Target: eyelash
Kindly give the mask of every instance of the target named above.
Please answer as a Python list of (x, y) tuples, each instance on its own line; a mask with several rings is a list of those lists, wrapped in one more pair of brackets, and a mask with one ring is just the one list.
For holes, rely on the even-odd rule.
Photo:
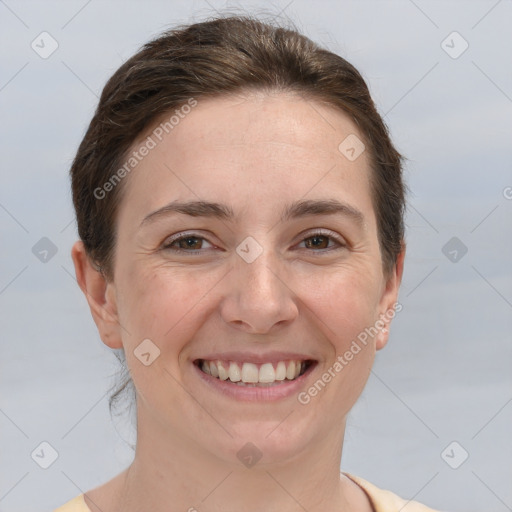
[[(172, 239), (162, 245), (162, 250), (169, 251), (180, 254), (187, 253), (185, 254), (197, 256), (205, 253), (202, 250), (186, 249), (171, 247), (173, 243), (192, 238), (200, 240), (204, 240), (211, 244), (207, 239), (194, 233), (188, 233)], [(317, 237), (323, 237), (334, 241), (340, 245), (336, 248), (328, 248), (316, 250), (311, 248), (312, 253), (324, 254), (330, 251), (346, 248), (346, 244), (333, 232), (328, 230), (317, 230), (309, 234), (301, 240), (301, 243), (307, 240)]]

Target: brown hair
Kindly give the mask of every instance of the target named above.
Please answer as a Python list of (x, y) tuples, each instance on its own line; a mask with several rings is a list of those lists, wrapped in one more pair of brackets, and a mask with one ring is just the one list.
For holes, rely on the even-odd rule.
[(402, 248), (404, 233), (405, 188), (402, 179), (402, 158), (391, 142), (388, 131), (371, 98), (367, 85), (358, 71), (343, 58), (321, 47), (296, 31), (248, 16), (229, 15), (169, 30), (147, 44), (117, 70), (104, 87), (99, 103), (71, 167), (72, 191), (79, 235), (91, 260), (107, 279), (113, 279), (113, 259), (116, 237), (116, 214), (126, 179), (108, 188), (108, 194), (96, 192), (119, 173), (133, 143), (163, 115), (184, 105), (190, 100), (244, 92), (251, 89), (295, 92), (308, 99), (319, 101), (345, 112), (355, 122), (370, 156), (372, 193), (384, 270), (391, 271)]

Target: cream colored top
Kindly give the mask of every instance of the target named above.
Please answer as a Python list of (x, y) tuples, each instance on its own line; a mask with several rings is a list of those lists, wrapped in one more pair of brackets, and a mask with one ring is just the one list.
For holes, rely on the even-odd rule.
[[(404, 500), (393, 493), (389, 491), (381, 489), (361, 478), (346, 473), (342, 473), (356, 483), (365, 491), (369, 498), (375, 512), (438, 512), (433, 509), (427, 507), (417, 502)], [(91, 512), (84, 500), (84, 495), (81, 494), (52, 512)]]

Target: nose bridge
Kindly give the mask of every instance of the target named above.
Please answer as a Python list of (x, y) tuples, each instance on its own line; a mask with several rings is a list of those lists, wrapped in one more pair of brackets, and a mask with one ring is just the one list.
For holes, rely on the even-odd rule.
[(271, 249), (267, 248), (250, 263), (244, 260), (238, 262), (237, 266), (241, 281), (247, 281), (247, 286), (245, 292), (248, 292), (250, 296), (257, 298), (261, 296), (267, 300), (276, 300), (277, 296), (281, 294), (281, 287), (283, 286), (282, 279), (279, 275), (279, 270), (280, 266), (276, 255)]
[(274, 325), (288, 322), (296, 316), (297, 310), (292, 292), (286, 284), (286, 276), (282, 275), (284, 267), (277, 254), (270, 247), (262, 245), (249, 237), (238, 246), (234, 267), (231, 274), (228, 294), (225, 298), (223, 313), (225, 320), (248, 329), (254, 332), (265, 332), (271, 329)]

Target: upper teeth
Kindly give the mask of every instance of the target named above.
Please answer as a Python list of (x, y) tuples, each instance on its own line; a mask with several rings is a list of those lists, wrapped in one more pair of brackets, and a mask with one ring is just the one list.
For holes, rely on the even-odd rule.
[(276, 381), (283, 381), (284, 379), (293, 380), (299, 376), (305, 365), (305, 361), (280, 361), (275, 365), (269, 362), (259, 365), (252, 363), (241, 363), (222, 361), (209, 361), (203, 360), (201, 364), (201, 369), (206, 373), (222, 380), (229, 380), (233, 382), (256, 383), (272, 383)]

